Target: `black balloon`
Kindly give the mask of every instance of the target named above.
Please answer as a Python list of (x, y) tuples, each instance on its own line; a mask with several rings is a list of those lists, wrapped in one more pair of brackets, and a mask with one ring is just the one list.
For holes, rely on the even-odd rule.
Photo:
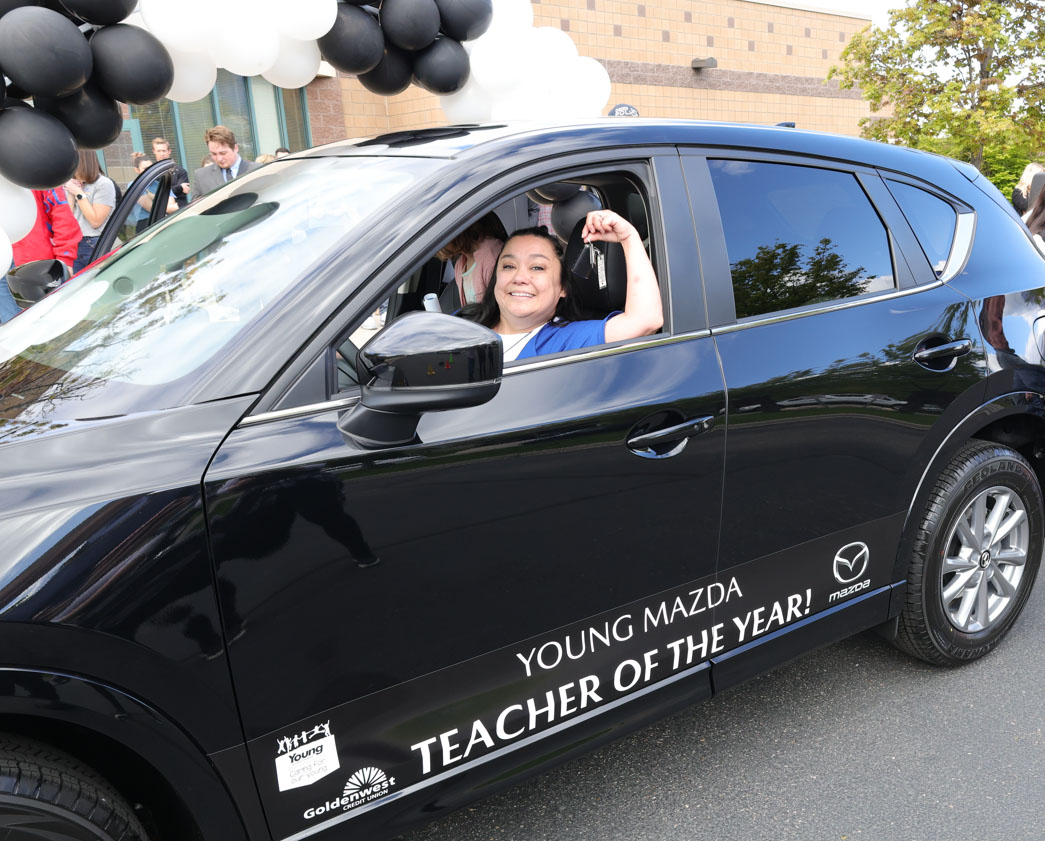
[(366, 89), (378, 94), (388, 96), (394, 95), (402, 92), (410, 85), (413, 75), (412, 63), (409, 53), (391, 44), (386, 44), (382, 58), (374, 69), (358, 76), (359, 81)]
[(111, 25), (123, 21), (134, 9), (137, 4), (137, 0), (60, 0), (61, 4), (72, 14), (89, 23), (101, 25)]
[(122, 131), (123, 117), (119, 104), (101, 91), (93, 81), (89, 81), (83, 89), (66, 97), (52, 99), (38, 98), (34, 101), (37, 108), (58, 118), (70, 130), (80, 149), (100, 149), (114, 142)]
[(396, 46), (406, 50), (415, 51), (423, 49), (432, 43), (439, 31), (440, 23), (439, 10), (434, 0), (383, 0), (380, 10), (380, 23), (386, 39)]
[(322, 57), (340, 71), (352, 74), (364, 73), (375, 68), (382, 58), (384, 47), (384, 37), (377, 21), (369, 14), (357, 6), (339, 3), (336, 21), (331, 30), (317, 41)]
[(0, 73), (0, 106), (2, 108), (7, 96), (7, 86), (6, 81), (2, 73)]
[(91, 75), (93, 63), (91, 51), (84, 37), (72, 22), (55, 12), (41, 7), (28, 6), (14, 9), (0, 18), (0, 60), (5, 74), (18, 86), (32, 95), (51, 96), (63, 96), (71, 93), (83, 86)]
[(443, 32), (458, 41), (472, 40), (483, 34), (489, 26), (493, 15), (492, 0), (435, 0), (440, 15)]
[(470, 68), (468, 55), (459, 42), (441, 34), (429, 47), (414, 55), (413, 64), (414, 81), (424, 89), (439, 95), (445, 95), (453, 93), (460, 89), (468, 80)]
[(150, 33), (138, 27), (125, 24), (118, 24), (98, 29), (90, 38), (90, 48), (94, 55), (95, 72), (92, 78), (103, 92), (113, 99), (132, 104), (145, 105), (163, 98), (173, 84), (174, 72), (173, 62), (165, 47)]
[(32, 109), (33, 106), (23, 100), (8, 97), (3, 103), (3, 108), (15, 108)]
[(0, 174), (17, 185), (31, 189), (46, 189), (61, 185), (74, 174), (79, 164), (79, 156), (73, 136), (65, 126), (54, 117), (35, 109), (23, 108), (11, 108), (0, 111)]

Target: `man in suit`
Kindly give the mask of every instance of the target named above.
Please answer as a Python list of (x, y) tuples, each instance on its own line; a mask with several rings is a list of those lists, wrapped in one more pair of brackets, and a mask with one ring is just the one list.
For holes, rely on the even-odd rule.
[(235, 137), (232, 131), (224, 126), (219, 125), (206, 130), (205, 136), (210, 156), (215, 165), (202, 167), (194, 172), (192, 187), (192, 197), (196, 199), (213, 191), (225, 183), (258, 167), (255, 162), (247, 161), (240, 157)]

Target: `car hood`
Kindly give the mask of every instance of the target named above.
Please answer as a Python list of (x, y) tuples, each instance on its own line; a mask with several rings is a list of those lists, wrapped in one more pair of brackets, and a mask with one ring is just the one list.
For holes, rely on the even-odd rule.
[(198, 485), (209, 460), (222, 439), (255, 400), (252, 395), (195, 406), (90, 421), (46, 422), (0, 420), (0, 545), (3, 556), (10, 559), (19, 532), (57, 508), (79, 510), (94, 504), (186, 485)]

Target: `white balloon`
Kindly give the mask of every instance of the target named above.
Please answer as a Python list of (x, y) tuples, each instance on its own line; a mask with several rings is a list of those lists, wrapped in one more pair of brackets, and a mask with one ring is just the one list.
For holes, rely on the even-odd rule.
[(578, 51), (576, 45), (568, 34), (560, 29), (552, 27), (538, 27), (533, 30), (529, 37), (528, 45), (533, 59), (537, 65), (541, 67), (542, 73), (546, 73), (552, 65), (558, 65), (572, 61), (578, 57)]
[(600, 116), (611, 95), (611, 82), (608, 73), (603, 65), (595, 59), (590, 57), (579, 57), (570, 66), (573, 76), (576, 80), (576, 89), (579, 93), (578, 102), (579, 116), (591, 117)]
[(11, 265), (13, 258), (13, 250), (11, 241), (3, 229), (0, 229), (0, 268), (0, 272), (5, 274)]
[(532, 27), (534, 18), (533, 8), (528, 0), (493, 0), (493, 15), (490, 26), (486, 34), (497, 30), (516, 31)]
[(489, 32), (476, 40), (470, 54), (470, 78), (491, 93), (512, 89), (534, 74), (544, 71), (533, 63), (528, 46), (532, 28), (515, 32), (505, 31)]
[(174, 65), (174, 76), (171, 88), (166, 97), (176, 102), (192, 102), (203, 98), (209, 94), (216, 83), (217, 67), (210, 55), (205, 52), (183, 52), (168, 48)]
[(209, 48), (211, 57), (217, 65), (237, 75), (248, 76), (260, 75), (274, 65), (279, 55), (280, 43), (277, 31), (269, 20), (250, 16), (237, 15), (230, 18), (236, 25), (219, 26), (214, 30)]
[(482, 122), (490, 120), (492, 116), (493, 97), (470, 77), (466, 85), (453, 94), (440, 97), (439, 103), (450, 124), (461, 124)]
[(300, 88), (312, 81), (317, 74), (321, 60), (321, 56), (318, 45), (315, 40), (299, 40), (281, 36), (279, 54), (275, 63), (262, 74), (265, 79), (275, 86), (287, 89)]
[[(148, 28), (165, 46), (184, 51), (202, 50), (206, 48), (209, 37), (201, 34), (209, 27), (224, 25), (223, 21), (216, 20), (213, 13), (213, 5), (203, 0), (140, 0), (139, 11)], [(238, 27), (238, 21), (233, 21)]]
[[(31, 231), (36, 221), (38, 210), (37, 202), (31, 191), (15, 184), (0, 175), (0, 228), (11, 242), (18, 242)], [(10, 255), (6, 260), (0, 259), (0, 273), (5, 273), (10, 264)]]
[(298, 40), (315, 40), (327, 34), (333, 27), (337, 18), (337, 0), (268, 0), (268, 7), (271, 11), (271, 18), (281, 36)]

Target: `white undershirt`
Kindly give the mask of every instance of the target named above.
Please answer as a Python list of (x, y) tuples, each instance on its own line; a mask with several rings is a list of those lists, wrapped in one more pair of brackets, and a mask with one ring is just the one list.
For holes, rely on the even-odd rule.
[(509, 334), (501, 333), (497, 333), (502, 337), (503, 357), (505, 362), (515, 360), (528, 343), (531, 338), (546, 325), (542, 324), (525, 333), (513, 333)]

